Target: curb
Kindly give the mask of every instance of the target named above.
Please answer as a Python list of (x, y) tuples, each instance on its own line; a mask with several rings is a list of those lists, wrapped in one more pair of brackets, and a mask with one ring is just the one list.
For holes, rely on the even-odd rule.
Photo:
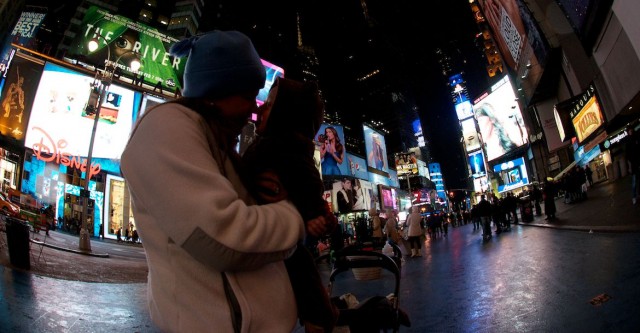
[(95, 253), (87, 251), (76, 250), (45, 243), (45, 242), (38, 241), (36, 240), (30, 239), (30, 242), (34, 243), (40, 246), (43, 246), (67, 252), (96, 257), (105, 258), (109, 258), (109, 254), (105, 253)]
[(563, 230), (578, 231), (592, 233), (640, 233), (640, 226), (586, 226), (564, 225), (556, 225), (539, 223), (531, 222), (518, 222), (513, 224), (525, 226), (530, 226)]

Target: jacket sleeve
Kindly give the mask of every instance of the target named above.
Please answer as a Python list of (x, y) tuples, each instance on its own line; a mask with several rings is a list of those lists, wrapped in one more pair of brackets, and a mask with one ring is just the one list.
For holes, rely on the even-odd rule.
[(169, 240), (179, 245), (197, 260), (220, 271), (253, 269), (268, 263), (282, 260), (290, 255), (297, 242), (304, 234), (302, 218), (293, 205), (287, 201), (264, 205), (247, 205), (243, 199), (247, 194), (234, 172), (224, 177), (209, 147), (208, 134), (210, 130), (201, 116), (180, 105), (170, 104), (158, 108), (145, 115), (132, 134), (121, 160), (121, 168), (130, 190), (135, 205), (141, 206), (151, 217), (153, 225), (166, 234)]

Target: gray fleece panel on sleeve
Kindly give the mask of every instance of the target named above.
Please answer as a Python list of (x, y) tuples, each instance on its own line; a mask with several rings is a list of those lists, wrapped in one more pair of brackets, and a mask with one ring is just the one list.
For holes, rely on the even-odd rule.
[[(185, 242), (180, 246), (194, 258), (203, 264), (212, 268), (218, 271), (233, 271), (252, 270), (260, 267), (268, 263), (284, 260), (292, 254), (295, 248), (288, 250), (266, 253), (245, 253), (234, 250), (224, 245), (208, 235), (200, 228), (196, 228)], [(217, 253), (216, 257), (211, 256), (212, 253)]]

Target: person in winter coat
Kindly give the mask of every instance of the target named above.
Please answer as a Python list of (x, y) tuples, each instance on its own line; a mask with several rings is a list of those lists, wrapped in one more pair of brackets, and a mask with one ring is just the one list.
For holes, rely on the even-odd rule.
[(411, 251), (411, 257), (418, 257), (422, 256), (421, 251), (421, 237), (424, 233), (421, 224), (422, 218), (419, 207), (413, 205), (411, 214), (407, 218), (406, 222), (406, 226), (408, 229), (408, 240), (410, 245)]
[[(121, 170), (128, 184), (139, 234), (143, 238), (148, 265), (148, 300), (151, 318), (158, 330), (164, 332), (209, 332), (213, 329), (222, 332), (292, 332), (296, 326), (297, 310), (294, 295), (284, 262), (293, 252), (305, 233), (305, 225), (300, 213), (288, 199), (258, 206), (248, 191), (240, 159), (235, 149), (238, 136), (252, 113), (257, 113), (256, 95), (265, 82), (265, 69), (250, 39), (239, 31), (215, 31), (181, 40), (170, 48), (170, 54), (179, 57), (188, 56), (185, 67), (183, 97), (147, 110), (133, 129), (121, 159)], [(306, 222), (308, 228), (317, 228), (317, 233), (324, 233), (325, 218), (321, 216)], [(277, 192), (279, 179), (271, 179), (262, 184)]]
[(387, 237), (388, 241), (393, 245), (399, 245), (401, 240), (400, 236), (398, 232), (398, 221), (395, 212), (391, 209), (387, 209), (386, 212), (387, 218), (384, 229), (384, 232)]
[(374, 246), (377, 245), (381, 245), (382, 243), (383, 234), (382, 229), (382, 222), (379, 216), (379, 211), (375, 208), (371, 208), (369, 211), (369, 215), (371, 219), (372, 231), (372, 240), (374, 244)]

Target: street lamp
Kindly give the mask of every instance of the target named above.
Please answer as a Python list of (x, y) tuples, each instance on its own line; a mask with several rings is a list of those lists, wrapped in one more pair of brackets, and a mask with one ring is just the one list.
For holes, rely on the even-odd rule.
[(81, 228), (79, 240), (79, 249), (83, 251), (91, 251), (90, 236), (87, 228), (89, 225), (88, 202), (90, 198), (89, 184), (90, 180), (93, 149), (97, 127), (100, 118), (101, 106), (105, 100), (107, 92), (111, 84), (119, 62), (123, 56), (132, 53), (136, 55), (129, 65), (130, 69), (135, 72), (139, 69), (141, 65), (136, 52), (129, 50), (123, 53), (112, 63), (111, 58), (110, 46), (104, 37), (96, 34), (96, 38), (91, 39), (88, 44), (88, 48), (90, 52), (97, 51), (99, 44), (99, 38), (103, 39), (107, 45), (107, 60), (103, 71), (97, 69), (95, 77), (91, 85), (90, 97), (84, 110), (86, 114), (93, 114), (94, 118), (93, 126), (91, 134), (85, 170), (85, 177), (84, 188), (80, 195), (83, 199), (83, 211), (81, 223)]

